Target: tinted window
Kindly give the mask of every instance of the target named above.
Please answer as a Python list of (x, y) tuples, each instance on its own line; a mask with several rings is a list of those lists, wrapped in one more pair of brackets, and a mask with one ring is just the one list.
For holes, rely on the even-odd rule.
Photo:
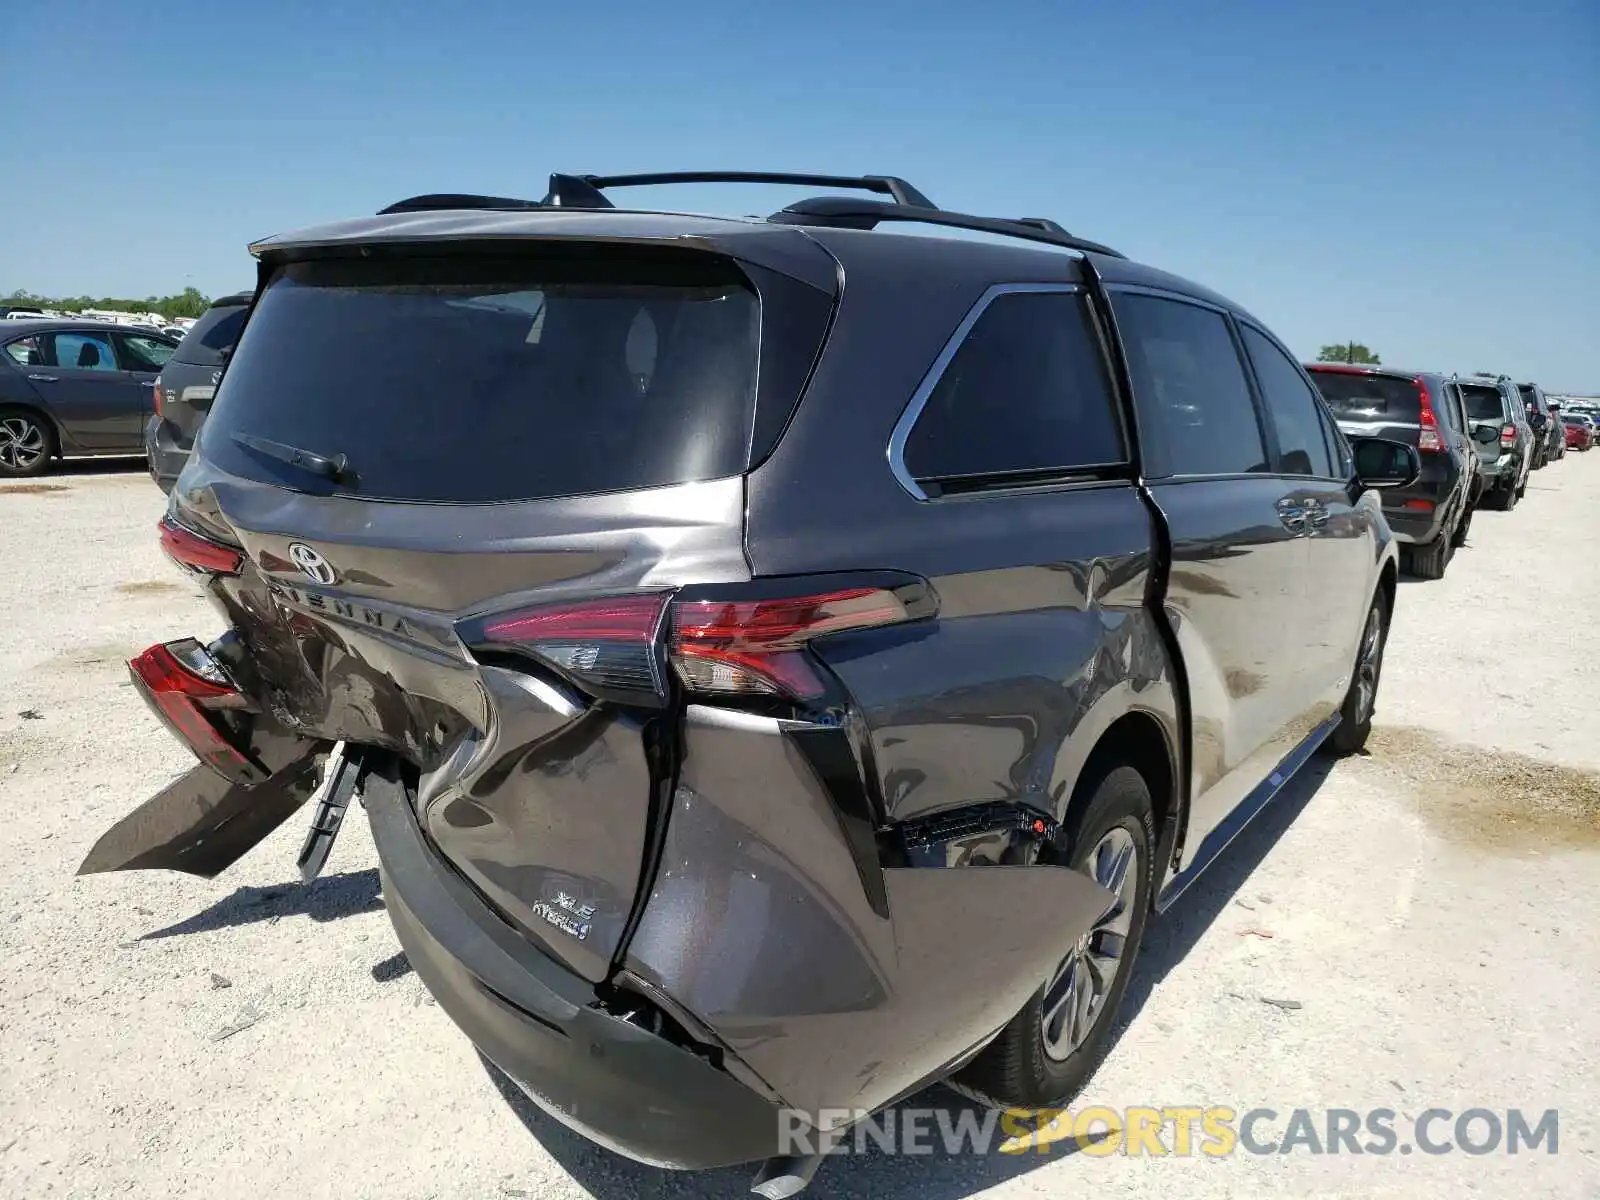
[(556, 259), (469, 257), (300, 263), (283, 268), (264, 291), (228, 369), (201, 438), (205, 456), (227, 471), (307, 490), (329, 490), (328, 484), (236, 442), (234, 435), (248, 435), (348, 459), (360, 495), (407, 500), (485, 502), (654, 487), (737, 474), (749, 465), (760, 305), (730, 262), (699, 255), (640, 261), (593, 253)]
[(116, 372), (119, 368), (109, 335), (93, 332), (71, 332), (54, 334), (54, 358), (56, 367)]
[(1461, 384), (1460, 388), (1468, 416), (1475, 420), (1502, 421), (1505, 415), (1502, 405), (1502, 395), (1497, 387), (1485, 385)]
[(1353, 455), (1347, 439), (1323, 408), (1318, 413), (1333, 462), (1333, 475), (1341, 479), (1348, 479), (1353, 472)]
[(244, 325), (247, 309), (242, 306), (213, 306), (200, 317), (183, 338), (178, 350), (173, 356), (177, 361), (194, 365), (215, 366), (222, 364), (224, 351), (232, 348), (238, 341)]
[(1415, 379), (1381, 374), (1332, 370), (1312, 367), (1309, 373), (1334, 416), (1356, 421), (1384, 418), (1414, 422), (1420, 419), (1420, 400)]
[(1124, 456), (1113, 400), (1100, 349), (1083, 295), (1066, 293), (1012, 293), (999, 295), (987, 306), (940, 377), (906, 442), (906, 469), (919, 480), (1050, 470), (1119, 462)]
[(1335, 473), (1323, 433), (1314, 390), (1302, 377), (1296, 364), (1261, 332), (1247, 325), (1240, 325), (1242, 336), (1256, 373), (1278, 441), (1281, 470), (1289, 474), (1330, 477)]
[(1125, 346), (1145, 443), (1147, 475), (1265, 472), (1268, 468), (1259, 424), (1242, 363), (1224, 316), (1214, 311), (1178, 301), (1133, 294), (1117, 294), (1113, 300), (1121, 339)]
[(138, 335), (118, 335), (117, 339), (122, 350), (125, 369), (137, 371), (158, 371), (172, 355), (175, 348), (173, 344), (163, 339)]

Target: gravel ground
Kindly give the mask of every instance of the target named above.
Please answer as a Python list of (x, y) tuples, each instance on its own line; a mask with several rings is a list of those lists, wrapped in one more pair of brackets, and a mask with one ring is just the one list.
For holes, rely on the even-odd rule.
[[(828, 1162), (808, 1195), (927, 1200), (1093, 1193), (1103, 1196), (1325, 1196), (1600, 1195), (1600, 932), (1600, 656), (1592, 632), (1574, 636), (1600, 596), (1600, 455), (1578, 455), (1535, 475), (1516, 513), (1483, 512), (1444, 582), (1401, 586), (1371, 756), (1307, 770), (1168, 916), (1154, 923), (1130, 996), (1131, 1021), (1083, 1102), (1276, 1108), (1395, 1108), (1398, 1128), (1427, 1108), (1560, 1109), (1559, 1154), (1157, 1157), (1038, 1154), (915, 1158), (877, 1153)], [(643, 1169), (588, 1146), (505, 1093), (405, 966), (382, 909), (370, 839), (361, 820), (350, 820), (325, 877), (309, 890), (294, 884), (297, 820), (216, 882), (150, 873), (74, 879), (74, 869), (99, 832), (189, 764), (127, 684), (123, 660), (153, 641), (218, 631), (217, 617), (158, 551), (153, 529), (164, 501), (137, 469), (91, 464), (29, 485), (0, 484), (0, 606), (7, 618), (0, 667), (0, 806), (8, 832), (0, 926), (0, 1197), (273, 1194), (318, 1198), (740, 1196), (745, 1172), (684, 1176)], [(958, 1105), (941, 1090), (915, 1103)]]

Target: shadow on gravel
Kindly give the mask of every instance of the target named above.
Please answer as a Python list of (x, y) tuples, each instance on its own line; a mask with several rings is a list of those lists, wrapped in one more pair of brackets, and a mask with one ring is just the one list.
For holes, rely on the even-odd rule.
[(224, 899), (179, 923), (144, 934), (139, 941), (206, 932), (256, 923), (294, 915), (304, 915), (315, 921), (324, 922), (382, 909), (378, 871), (374, 868), (357, 872), (321, 877), (310, 885), (289, 884), (266, 887), (242, 887)]
[(1159, 982), (1183, 959), (1241, 889), (1264, 858), (1318, 792), (1337, 761), (1318, 754), (1284, 785), (1278, 796), (1239, 833), (1235, 839), (1166, 912), (1151, 919), (1122, 1004), (1110, 1054)]
[[(931, 1153), (893, 1156), (867, 1143), (864, 1153), (840, 1153), (823, 1164), (802, 1196), (807, 1200), (834, 1200), (845, 1197), (869, 1197), (873, 1200), (964, 1200), (1076, 1152), (1073, 1143), (1055, 1143), (1048, 1154), (947, 1154), (936, 1128), (925, 1139)], [(494, 1087), (530, 1133), (567, 1173), (597, 1200), (635, 1200), (640, 1196), (679, 1197), (685, 1200), (717, 1200), (747, 1195), (757, 1164), (699, 1172), (672, 1171), (646, 1166), (607, 1150), (572, 1131), (536, 1106), (511, 1079), (479, 1054)], [(894, 1108), (948, 1111), (953, 1122), (967, 1109), (981, 1122), (986, 1110), (941, 1087), (931, 1087)], [(539, 1195), (513, 1178), (505, 1181), (499, 1195), (510, 1197)], [(1005, 1135), (997, 1129), (996, 1144)]]

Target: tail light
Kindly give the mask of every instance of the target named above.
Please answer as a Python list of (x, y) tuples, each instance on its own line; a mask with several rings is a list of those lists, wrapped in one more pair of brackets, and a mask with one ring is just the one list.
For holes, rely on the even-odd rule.
[(1432, 405), (1430, 392), (1426, 380), (1421, 376), (1417, 376), (1414, 381), (1420, 399), (1420, 430), (1418, 447), (1421, 452), (1442, 452), (1446, 449), (1437, 417)]
[(1508, 449), (1514, 446), (1516, 434), (1516, 430), (1514, 424), (1504, 424), (1501, 429), (1499, 441), (1502, 449)]
[(702, 696), (814, 699), (827, 692), (826, 675), (807, 647), (812, 640), (832, 634), (901, 623), (932, 614), (936, 605), (925, 583), (908, 578), (817, 590), (765, 582), (734, 589), (692, 589), (678, 593), (643, 593), (543, 606), (466, 623), (460, 631), (466, 641), (480, 651), (514, 651), (533, 656), (555, 667), (595, 697), (632, 703), (665, 704), (668, 668), (689, 693)]
[(209, 711), (245, 707), (245, 698), (203, 646), (192, 638), (151, 647), (129, 663), (132, 679), (152, 708), (201, 761), (234, 782), (254, 783), (266, 777), (266, 772), (232, 744), (215, 723)]
[(152, 389), (152, 410), (157, 416), (165, 418), (164, 405), (164, 395), (161, 378), (158, 376), (150, 385)]
[(238, 575), (245, 557), (241, 550), (209, 539), (167, 517), (163, 517), (158, 527), (163, 550), (181, 566), (202, 573), (217, 575)]

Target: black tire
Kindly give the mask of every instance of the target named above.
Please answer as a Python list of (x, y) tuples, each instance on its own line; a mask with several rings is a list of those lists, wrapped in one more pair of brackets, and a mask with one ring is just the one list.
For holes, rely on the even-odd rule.
[(40, 475), (48, 471), (58, 452), (58, 440), (53, 424), (39, 413), (29, 409), (0, 406), (0, 478), (21, 478)]
[[(1151, 907), (1156, 839), (1152, 800), (1145, 778), (1132, 766), (1114, 763), (1094, 778), (1093, 789), (1067, 844), (1049, 856), (1095, 875), (1088, 861), (1102, 845), (1124, 836), (1134, 849), (1134, 858), (1125, 870), (1131, 887), (1103, 920), (1115, 922), (1122, 913), (1129, 916), (1120, 960), (1097, 1008), (1087, 1015), (1087, 1032), (1059, 1058), (1046, 1048), (1045, 1000), (1054, 994), (1052, 987), (1065, 982), (1064, 972), (1045, 982), (988, 1048), (949, 1081), (950, 1087), (978, 1101), (996, 1107), (1044, 1108), (1064, 1104), (1078, 1093), (1099, 1065), (1108, 1048)], [(1062, 964), (1079, 961), (1076, 946)], [(1092, 932), (1093, 940), (1108, 936)]]
[(1456, 546), (1453, 531), (1441, 531), (1432, 541), (1420, 546), (1407, 546), (1402, 548), (1402, 566), (1406, 573), (1423, 580), (1437, 580), (1443, 578)]
[(1458, 523), (1451, 539), (1452, 546), (1459, 549), (1466, 543), (1476, 506), (1474, 505), (1468, 507)]
[[(1381, 587), (1372, 601), (1356, 651), (1355, 665), (1349, 689), (1340, 710), (1340, 722), (1323, 747), (1334, 755), (1343, 756), (1357, 753), (1363, 749), (1370, 735), (1390, 619), (1389, 603)], [(1374, 661), (1368, 658), (1367, 647), (1374, 620), (1378, 623)], [(1363, 699), (1361, 686), (1365, 677), (1370, 684), (1370, 693)], [(1370, 665), (1370, 676), (1364, 676), (1364, 672)]]

